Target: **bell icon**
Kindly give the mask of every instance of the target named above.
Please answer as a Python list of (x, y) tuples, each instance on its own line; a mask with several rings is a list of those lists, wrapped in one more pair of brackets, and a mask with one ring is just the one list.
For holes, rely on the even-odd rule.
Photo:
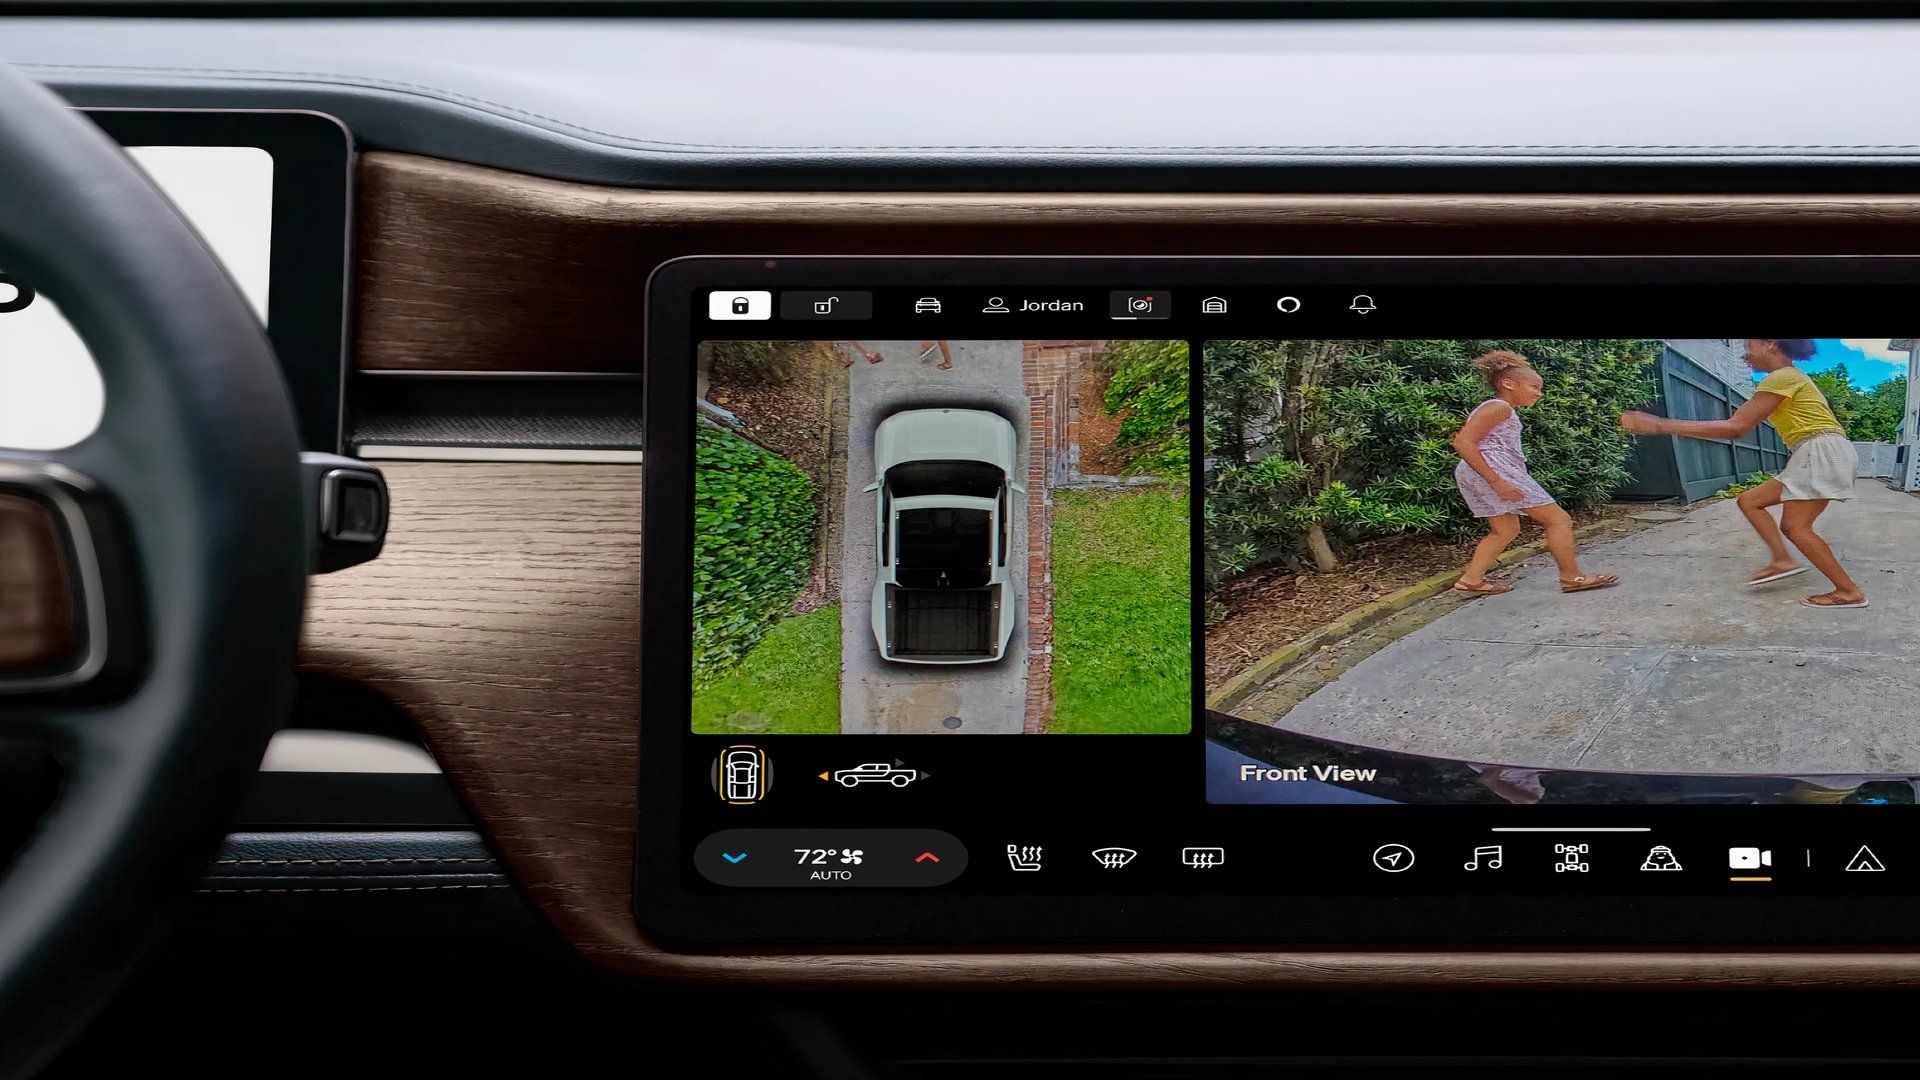
[(1355, 296), (1349, 306), (1350, 311), (1364, 315), (1378, 308), (1371, 296), (1363, 293)]
[(1640, 868), (1643, 871), (1678, 871), (1682, 869), (1681, 865), (1670, 848), (1664, 845), (1659, 845), (1652, 848)]

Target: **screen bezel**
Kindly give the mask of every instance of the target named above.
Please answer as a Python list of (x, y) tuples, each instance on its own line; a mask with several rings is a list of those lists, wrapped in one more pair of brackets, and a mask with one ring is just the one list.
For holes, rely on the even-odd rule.
[(123, 146), (172, 146), (255, 147), (273, 156), (272, 227), (267, 331), (279, 360), (299, 422), (303, 449), (337, 454), (344, 446), (351, 245), (352, 137), (344, 125), (333, 117), (311, 111), (131, 109), (86, 108), (81, 111)]
[[(887, 952), (929, 947), (1088, 948), (1410, 945), (1856, 945), (1916, 942), (1909, 895), (1697, 895), (1248, 895), (1093, 892), (1040, 895), (942, 893), (938, 890), (730, 892), (694, 888), (681, 804), (696, 779), (689, 763), (693, 347), (695, 299), (704, 289), (858, 287), (862, 284), (998, 288), (1270, 285), (1280, 279), (1304, 285), (1608, 284), (1722, 286), (1793, 284), (1908, 286), (1920, 284), (1920, 260), (1898, 257), (952, 257), (801, 257), (688, 257), (659, 266), (648, 286), (643, 526), (640, 754), (634, 910), (642, 930), (657, 942), (690, 950), (801, 947)], [(1462, 825), (1490, 814), (1564, 821), (1579, 808), (1293, 807), (1285, 811), (1309, 830), (1333, 814), (1356, 829), (1433, 814)], [(1792, 832), (1863, 820), (1860, 807), (1665, 807), (1723, 831), (1729, 821)], [(1270, 807), (1210, 805), (1194, 800), (1195, 820), (1277, 822)], [(818, 327), (818, 333), (772, 332), (767, 337), (835, 337), (845, 327)]]

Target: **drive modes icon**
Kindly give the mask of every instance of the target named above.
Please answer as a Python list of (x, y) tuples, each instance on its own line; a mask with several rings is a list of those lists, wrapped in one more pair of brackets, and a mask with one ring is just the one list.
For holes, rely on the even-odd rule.
[(1644, 872), (1679, 871), (1683, 868), (1671, 848), (1665, 845), (1653, 846), (1639, 869)]

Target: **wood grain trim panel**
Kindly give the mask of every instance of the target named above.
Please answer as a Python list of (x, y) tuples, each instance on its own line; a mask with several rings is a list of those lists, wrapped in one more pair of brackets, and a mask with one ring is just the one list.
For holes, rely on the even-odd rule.
[[(393, 531), (380, 561), (315, 580), (302, 665), (367, 683), (411, 715), (537, 906), (584, 955), (621, 972), (699, 980), (748, 978), (794, 985), (886, 984), (1210, 987), (1290, 986), (1920, 986), (1920, 952), (1880, 950), (1370, 950), (1366, 951), (692, 955), (665, 953), (642, 939), (629, 913), (638, 691), (639, 469), (620, 465), (389, 463)], [(389, 153), (366, 153), (361, 160), (358, 366), (369, 371), (471, 372), (638, 371), (644, 278), (657, 263), (680, 255), (737, 253), (1326, 254), (1754, 254), (1909, 253), (1920, 248), (1920, 198), (1903, 196), (1432, 196), (710, 193), (604, 189)]]
[(387, 543), (379, 560), (313, 580), (300, 662), (308, 670), (352, 679), (387, 697), (417, 721), (429, 745), (530, 895), (571, 940), (601, 952), (634, 947), (629, 898), (634, 829), (638, 691), (640, 470), (636, 466), (385, 462), (392, 505)]
[(391, 463), (384, 466), (393, 496), (391, 535), (379, 561), (313, 580), (302, 666), (356, 680), (382, 693), (410, 713), (511, 869), (539, 908), (584, 955), (609, 968), (632, 974), (707, 981), (737, 979), (811, 986), (904, 983), (978, 987), (1543, 986), (1608, 984), (1647, 987), (1920, 986), (1920, 953), (1880, 951), (1377, 951), (836, 954), (690, 955), (664, 952), (642, 939), (631, 917), (631, 854), (635, 835), (639, 616), (639, 468), (619, 465)]
[(393, 153), (369, 152), (360, 159), (357, 365), (366, 371), (627, 372), (640, 370), (644, 281), (664, 260), (692, 254), (1734, 254), (1909, 253), (1920, 249), (1920, 196), (1699, 196), (834, 193), (720, 193), (602, 188)]

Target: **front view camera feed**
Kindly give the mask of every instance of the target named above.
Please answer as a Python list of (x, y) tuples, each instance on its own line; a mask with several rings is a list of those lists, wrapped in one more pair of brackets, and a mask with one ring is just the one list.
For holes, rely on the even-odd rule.
[(1208, 790), (1212, 802), (1911, 802), (1920, 756), (1916, 551), (1920, 551), (1920, 499), (1907, 486), (1908, 343), (1879, 339), (1210, 340), (1203, 361)]
[(699, 349), (695, 467), (693, 731), (714, 734), (892, 734), (1185, 733), (1192, 728), (1188, 355), (1185, 342), (1072, 340), (713, 342)]

